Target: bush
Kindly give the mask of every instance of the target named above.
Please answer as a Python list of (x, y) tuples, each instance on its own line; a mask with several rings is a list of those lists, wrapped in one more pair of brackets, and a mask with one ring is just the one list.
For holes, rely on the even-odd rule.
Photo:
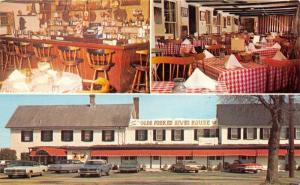
[(10, 160), (12, 161), (17, 159), (16, 155), (16, 151), (11, 149), (5, 148), (1, 149), (0, 150), (0, 160)]

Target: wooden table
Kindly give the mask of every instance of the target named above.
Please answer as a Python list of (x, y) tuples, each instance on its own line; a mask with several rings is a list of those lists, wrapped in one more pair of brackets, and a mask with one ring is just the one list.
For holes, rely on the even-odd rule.
[[(131, 67), (131, 62), (139, 61), (139, 55), (135, 53), (138, 50), (149, 49), (149, 42), (145, 43), (131, 44), (120, 44), (115, 46), (103, 44), (102, 40), (92, 39), (77, 38), (67, 37), (63, 41), (57, 40), (45, 40), (22, 38), (15, 38), (11, 36), (2, 36), (0, 39), (4, 40), (8, 40), (21, 41), (33, 43), (44, 43), (53, 44), (54, 48), (53, 51), (53, 55), (59, 56), (58, 46), (76, 46), (81, 48), (80, 57), (84, 59), (84, 62), (80, 64), (79, 69), (81, 73), (81, 78), (92, 80), (93, 76), (93, 71), (90, 67), (87, 58), (87, 52), (86, 52), (88, 48), (101, 49), (109, 49), (115, 51), (112, 61), (114, 65), (109, 71), (108, 75), (111, 86), (116, 89), (117, 92), (128, 92), (130, 88), (133, 81), (134, 73), (134, 68)], [(54, 62), (54, 69), (62, 69), (62, 63), (61, 58), (57, 57), (57, 61)], [(36, 67), (37, 59), (33, 56), (33, 66)]]

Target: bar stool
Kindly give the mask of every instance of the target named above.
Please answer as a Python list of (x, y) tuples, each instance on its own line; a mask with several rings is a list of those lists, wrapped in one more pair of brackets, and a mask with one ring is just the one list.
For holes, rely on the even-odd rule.
[(4, 43), (5, 51), (5, 56), (6, 54), (5, 61), (4, 70), (2, 71), (6, 71), (8, 69), (17, 69), (17, 65), (18, 61), (17, 62), (18, 57), (17, 59), (17, 54), (15, 48), (15, 43), (12, 41), (7, 41), (5, 45)]
[(16, 54), (19, 59), (19, 69), (22, 69), (22, 66), (24, 61), (27, 62), (28, 67), (31, 71), (31, 60), (30, 60), (33, 55), (34, 54), (29, 52), (30, 43), (28, 42), (21, 42), (17, 43), (16, 41), (15, 45), (16, 49)]
[[(87, 56), (90, 67), (94, 70), (93, 80), (96, 80), (100, 76), (99, 73), (103, 73), (105, 79), (108, 80), (108, 72), (113, 65), (112, 62), (112, 56), (115, 52), (110, 50), (104, 49), (87, 49)], [(91, 90), (93, 90), (93, 88), (94, 84), (92, 82), (91, 84)]]
[(36, 56), (40, 62), (46, 62), (50, 64), (51, 69), (53, 69), (53, 64), (51, 64), (55, 61), (56, 57), (56, 56), (51, 55), (53, 47), (53, 45), (52, 44), (40, 43), (35, 43), (34, 45), (33, 43), (34, 51)]
[[(140, 62), (139, 64), (133, 65), (136, 71), (135, 70), (135, 74), (131, 90), (131, 93), (136, 92), (143, 92), (149, 93), (149, 50), (140, 50), (135, 52), (138, 54), (139, 54)], [(144, 83), (142, 80), (142, 76), (144, 73)], [(143, 87), (146, 89), (143, 91), (142, 87)]]
[(79, 57), (80, 48), (79, 47), (69, 46), (62, 46), (58, 47), (61, 59), (63, 60), (63, 66), (64, 64), (63, 71), (66, 71), (68, 68), (68, 72), (74, 73), (80, 75), (79, 66), (79, 64), (83, 62), (83, 59)]

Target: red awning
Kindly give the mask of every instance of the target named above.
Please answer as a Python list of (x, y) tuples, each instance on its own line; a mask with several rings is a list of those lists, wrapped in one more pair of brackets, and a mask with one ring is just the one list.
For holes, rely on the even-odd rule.
[(92, 150), (91, 152), (91, 156), (192, 156), (192, 150)]
[[(257, 156), (268, 156), (268, 149), (258, 149), (257, 152)], [(285, 156), (287, 154), (287, 150), (285, 149), (279, 149), (278, 154), (280, 156)]]
[[(66, 150), (64, 149), (52, 147), (41, 147), (37, 148), (37, 149), (30, 152), (30, 156), (32, 157), (37, 156), (45, 156), (43, 155), (52, 156), (66, 156)], [(44, 152), (46, 154), (40, 154)]]
[(237, 150), (235, 149), (216, 149), (214, 150), (193, 150), (193, 156), (256, 156), (256, 150), (254, 149), (241, 149)]

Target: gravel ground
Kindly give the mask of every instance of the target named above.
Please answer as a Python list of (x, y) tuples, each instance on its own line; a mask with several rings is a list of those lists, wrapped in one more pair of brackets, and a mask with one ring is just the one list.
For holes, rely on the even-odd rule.
[[(43, 176), (37, 177), (32, 177), (31, 179), (25, 178), (19, 178), (9, 179), (4, 175), (0, 173), (0, 184), (7, 185), (34, 185), (38, 184), (45, 185), (61, 185), (59, 184), (68, 185), (99, 185), (97, 184), (106, 185), (152, 185), (168, 185), (172, 184), (177, 185), (195, 185), (193, 184), (214, 185), (258, 185), (263, 184), (266, 173), (262, 172), (257, 174), (244, 174), (221, 172), (209, 172), (189, 173), (156, 172), (150, 172), (130, 173), (122, 174), (115, 172), (111, 172), (110, 176), (94, 177), (90, 177), (80, 178), (76, 173), (58, 174), (47, 172)], [(285, 171), (280, 174), (280, 179), (282, 184), (295, 185), (300, 184), (300, 172), (296, 172), (296, 178), (290, 179), (289, 180), (288, 175)]]

